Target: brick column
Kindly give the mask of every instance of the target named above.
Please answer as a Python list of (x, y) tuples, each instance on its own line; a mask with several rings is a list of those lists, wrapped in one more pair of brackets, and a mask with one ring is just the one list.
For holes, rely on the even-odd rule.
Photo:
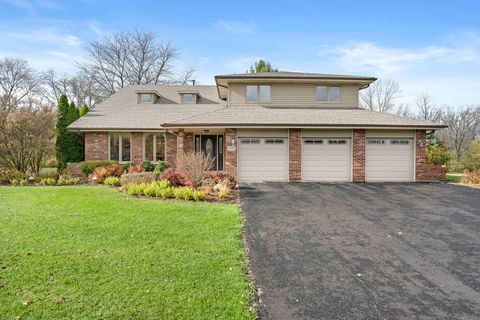
[(353, 137), (352, 141), (353, 151), (352, 157), (353, 173), (353, 182), (365, 182), (365, 147), (366, 129), (353, 129)]
[(84, 144), (85, 152), (85, 160), (108, 160), (108, 132), (86, 132), (85, 135), (85, 146)]
[(177, 152), (177, 138), (175, 134), (169, 133), (168, 132), (165, 134), (166, 144), (165, 142), (166, 154), (166, 160), (168, 163), (174, 167), (176, 166)]
[(132, 147), (132, 161), (136, 164), (141, 164), (143, 160), (143, 133), (139, 132), (132, 132), (131, 136), (132, 136), (131, 142), (132, 144), (131, 149)]
[(237, 131), (236, 129), (226, 129), (224, 138), (225, 142), (224, 163), (224, 171), (228, 174), (237, 179), (237, 150), (238, 146)]
[(301, 181), (301, 146), (302, 148), (301, 139), (301, 129), (297, 129), (291, 128), (293, 129), (289, 129), (289, 181)]
[(194, 152), (194, 138), (193, 133), (184, 133), (184, 152), (187, 153)]
[(426, 180), (425, 172), (424, 168), (426, 163), (426, 130), (416, 130), (415, 133), (415, 181), (422, 181)]
[(185, 135), (182, 129), (178, 132), (177, 139), (177, 152), (176, 165), (180, 167), (183, 161), (184, 152), (184, 137)]

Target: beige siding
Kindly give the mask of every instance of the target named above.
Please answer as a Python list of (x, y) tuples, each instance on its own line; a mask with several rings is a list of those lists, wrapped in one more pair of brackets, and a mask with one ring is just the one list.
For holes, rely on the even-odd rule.
[(367, 130), (366, 132), (366, 136), (368, 137), (385, 138), (413, 138), (414, 136), (414, 130)]
[(319, 130), (307, 129), (303, 129), (302, 132), (302, 137), (327, 137), (325, 138), (332, 137), (351, 137), (352, 135), (352, 130), (348, 129), (349, 130), (340, 130), (342, 129), (336, 130)]
[[(320, 103), (316, 101), (316, 88), (317, 84), (306, 83), (304, 84), (290, 84), (276, 83), (271, 85), (271, 100), (270, 104), (278, 106), (305, 106), (328, 107), (358, 107), (358, 96), (359, 86), (349, 84), (341, 85), (341, 99), (340, 103)], [(245, 100), (246, 84), (240, 83), (232, 83), (229, 85), (230, 89), (230, 105), (236, 105), (245, 104)], [(318, 84), (321, 85), (329, 85), (327, 84)], [(267, 103), (261, 105), (269, 105)]]
[(287, 130), (283, 130), (259, 129), (251, 130), (253, 129), (239, 129), (238, 132), (238, 137), (274, 137), (283, 138), (283, 137), (287, 138), (288, 136), (288, 132)]

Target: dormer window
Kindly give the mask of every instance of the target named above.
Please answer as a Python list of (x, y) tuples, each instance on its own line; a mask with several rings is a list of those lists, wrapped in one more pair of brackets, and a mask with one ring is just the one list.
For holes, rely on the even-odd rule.
[(144, 93), (140, 94), (140, 102), (143, 103), (148, 103), (152, 102), (152, 95), (149, 93)]
[(200, 95), (198, 90), (193, 88), (192, 89), (186, 88), (187, 89), (183, 89), (177, 90), (178, 95), (179, 93), (180, 99), (180, 103), (183, 104), (196, 104), (198, 99)]
[(182, 95), (183, 104), (184, 103), (186, 104), (191, 103), (195, 103), (195, 98), (194, 94), (190, 93), (186, 93)]

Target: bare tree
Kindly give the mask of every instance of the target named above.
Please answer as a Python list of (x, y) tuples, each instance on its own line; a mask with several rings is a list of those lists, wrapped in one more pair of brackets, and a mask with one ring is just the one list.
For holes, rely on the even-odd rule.
[(448, 147), (452, 150), (457, 161), (459, 161), (461, 157), (467, 148), (468, 144), (479, 134), (480, 126), (480, 106), (469, 106), (456, 109), (448, 108), (443, 114), (441, 121), (448, 126), (448, 128), (438, 131), (438, 134)]
[(400, 90), (398, 83), (394, 81), (390, 80), (378, 80), (373, 83), (367, 88), (361, 91), (360, 98), (360, 105), (362, 108), (380, 112), (394, 112), (395, 100), (397, 97)]
[(178, 55), (178, 49), (169, 43), (159, 43), (156, 39), (155, 35), (151, 32), (136, 30), (115, 32), (112, 36), (99, 41), (92, 41), (87, 48), (89, 60), (87, 63), (80, 64), (81, 69), (87, 74), (91, 76), (104, 96), (108, 96), (114, 93), (119, 89), (130, 84), (161, 84), (171, 82), (173, 75), (173, 63)]
[(432, 100), (430, 95), (426, 93), (421, 93), (416, 99), (415, 104), (418, 111), (418, 118), (426, 121), (433, 122), (437, 122), (441, 119), (442, 115), (442, 111), (433, 104)]
[(0, 166), (17, 169), (21, 172), (25, 172), (30, 169), (35, 172), (39, 171), (41, 165), (46, 157), (53, 154), (54, 146), (53, 139), (55, 132), (55, 114), (52, 107), (24, 106), (12, 112), (7, 112), (7, 110), (0, 110)]
[(63, 75), (59, 76), (53, 69), (43, 73), (43, 77), (46, 89), (44, 92), (47, 100), (51, 105), (57, 104), (61, 95), (64, 94), (68, 97), (69, 101), (73, 101), (78, 106), (85, 104), (91, 109), (102, 100), (100, 90), (94, 80), (90, 75), (83, 72), (79, 72), (73, 76)]
[(408, 103), (402, 103), (398, 105), (394, 112), (397, 116), (398, 115), (405, 117), (414, 118), (414, 114), (411, 109)]
[(177, 78), (178, 79), (173, 82), (176, 83), (183, 85), (187, 85), (191, 83), (194, 84), (195, 84), (195, 79), (194, 81), (193, 76), (196, 70), (194, 70), (196, 69), (192, 67), (188, 69), (187, 69), (182, 72), (181, 71), (177, 77)]
[(21, 106), (33, 102), (35, 98), (35, 95), (38, 95), (42, 89), (42, 82), (34, 70), (29, 67), (28, 62), (22, 59), (12, 58), (5, 58), (0, 61), (0, 108), (9, 112), (14, 111)]

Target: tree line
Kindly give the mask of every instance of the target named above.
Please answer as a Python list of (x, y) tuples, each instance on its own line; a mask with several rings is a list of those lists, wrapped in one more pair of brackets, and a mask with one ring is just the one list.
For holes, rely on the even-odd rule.
[(22, 172), (30, 171), (37, 172), (47, 160), (56, 159), (58, 168), (65, 168), (67, 162), (74, 162), (83, 160), (83, 139), (77, 134), (66, 130), (67, 126), (105, 99), (125, 86), (135, 84), (188, 84), (194, 76), (194, 69), (176, 70), (175, 63), (180, 53), (178, 48), (168, 42), (162, 42), (150, 31), (133, 29), (117, 32), (103, 39), (89, 42), (86, 49), (87, 55), (85, 61), (77, 63), (77, 71), (72, 74), (60, 75), (53, 70), (42, 71), (34, 70), (26, 60), (14, 57), (7, 57), (0, 61), (0, 167), (14, 168)]

